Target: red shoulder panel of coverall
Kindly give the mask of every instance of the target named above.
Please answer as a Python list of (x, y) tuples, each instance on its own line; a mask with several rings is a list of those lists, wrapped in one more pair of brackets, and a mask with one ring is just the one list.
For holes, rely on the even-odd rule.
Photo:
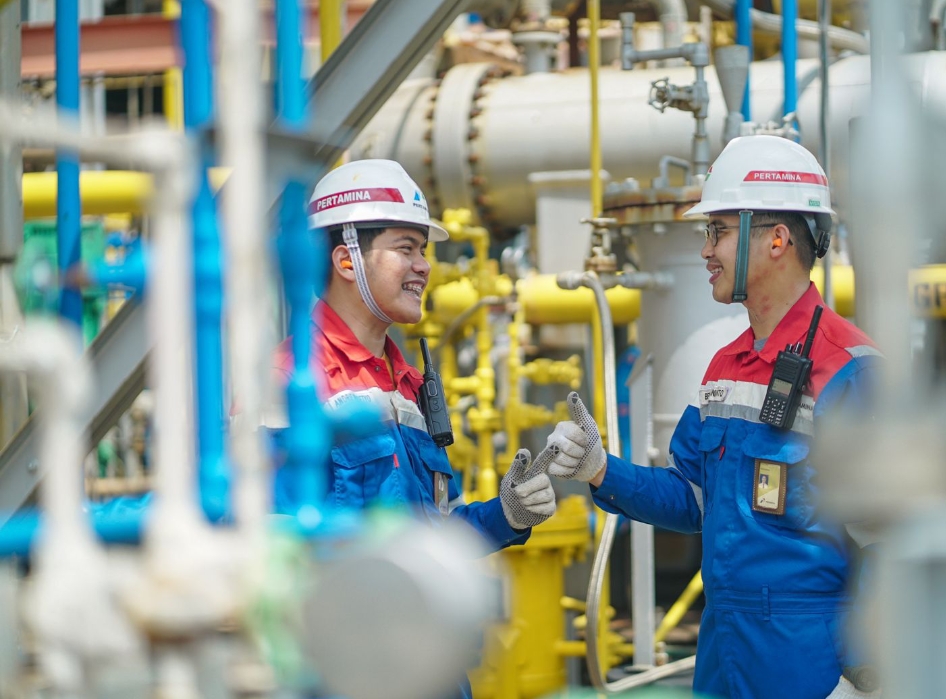
[[(349, 327), (332, 308), (320, 300), (313, 309), (311, 328), (311, 351), (310, 368), (318, 384), (320, 398), (326, 399), (344, 390), (356, 390), (377, 387), (385, 391), (397, 391), (410, 400), (416, 400), (417, 392), (423, 381), (419, 371), (407, 363), (397, 346), (390, 338), (386, 338), (385, 351), (391, 362), (394, 374), (394, 381), (384, 358), (375, 357), (355, 336)], [(285, 385), (292, 373), (294, 362), (290, 337), (279, 344), (274, 355), (274, 366), (279, 383)]]
[[(751, 327), (716, 354), (710, 364), (704, 377), (703, 384), (713, 381), (734, 380), (768, 385), (778, 353), (791, 343), (804, 342), (816, 306), (825, 304), (816, 287), (813, 283), (779, 323), (766, 342), (761, 352), (755, 353), (753, 345), (755, 339)], [(825, 307), (813, 343), (810, 356), (814, 362), (809, 386), (813, 397), (817, 399), (823, 388), (838, 371), (853, 358), (864, 353), (865, 348), (876, 352), (876, 345), (865, 333), (833, 311)]]

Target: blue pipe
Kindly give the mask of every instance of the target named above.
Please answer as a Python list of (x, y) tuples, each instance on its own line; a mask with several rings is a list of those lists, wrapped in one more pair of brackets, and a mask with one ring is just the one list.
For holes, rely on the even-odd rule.
[[(307, 184), (299, 181), (290, 181), (285, 185), (280, 208), (280, 259), (285, 287), (285, 295), (290, 311), (289, 331), (291, 338), (294, 366), (286, 391), (289, 424), (286, 435), (287, 460), (284, 468), (289, 469), (297, 485), (298, 520), (305, 521), (321, 509), (325, 489), (324, 460), (330, 448), (330, 425), (317, 399), (315, 379), (310, 366), (310, 306), (313, 294), (324, 278), (326, 265), (322, 239), (308, 230), (307, 213)], [(276, 58), (277, 70), (276, 111), (280, 123), (289, 130), (302, 132), (307, 124), (305, 86), (302, 74), (303, 42), (299, 0), (277, 0), (275, 5), (276, 25)]]
[(283, 126), (295, 131), (303, 131), (307, 120), (305, 81), (302, 76), (303, 60), (303, 42), (301, 16), (301, 11), (298, 0), (276, 0), (275, 8), (277, 41), (276, 50), (277, 75), (276, 112)]
[[(748, 46), (750, 65), (753, 59), (753, 48), (751, 18), (751, 0), (736, 0), (735, 7), (736, 39), (736, 44)], [(742, 113), (745, 121), (751, 121), (750, 86), (750, 78), (748, 74), (742, 105)]]
[[(782, 50), (784, 81), (784, 107), (783, 116), (796, 111), (798, 90), (796, 69), (797, 65), (798, 45), (796, 20), (798, 15), (798, 7), (797, 0), (782, 0)], [(797, 125), (797, 118), (794, 123)]]
[[(207, 175), (208, 168), (213, 165), (213, 155), (204, 147), (198, 168), (198, 187), (192, 210), (193, 234), (195, 314), (196, 409), (200, 497), (205, 515), (212, 521), (221, 520), (229, 511), (232, 471), (224, 440), (226, 421), (224, 402), (222, 316), (223, 308), (222, 251), (214, 198)], [(199, 132), (210, 125), (213, 117), (213, 75), (211, 51), (211, 23), (209, 10), (204, 0), (184, 0), (181, 4), (180, 37), (184, 59), (183, 79), (185, 128), (194, 137), (199, 139)]]
[[(90, 524), (101, 541), (107, 544), (139, 545), (147, 528), (152, 506), (150, 496), (132, 499), (120, 498), (107, 504), (94, 506), (88, 514)], [(311, 539), (353, 538), (363, 531), (364, 519), (359, 512), (347, 510), (326, 511), (317, 519), (274, 517), (269, 522), (271, 530)], [(38, 537), (42, 535), (45, 524), (43, 517), (37, 509), (15, 512), (0, 528), (0, 559), (16, 556), (28, 557)]]
[[(124, 507), (121, 512), (108, 509), (96, 509), (89, 513), (90, 524), (100, 539), (108, 543), (131, 545), (140, 544), (149, 509), (145, 506), (139, 507)], [(28, 510), (14, 514), (0, 528), (0, 558), (15, 556), (28, 556), (34, 543), (43, 532), (44, 522), (38, 510)]]
[[(61, 114), (71, 116), (78, 122), (80, 101), (79, 58), (80, 34), (78, 4), (76, 0), (56, 0), (55, 9), (56, 102)], [(79, 184), (79, 157), (75, 153), (59, 150), (57, 154), (57, 247), (58, 267), (61, 276), (81, 260), (81, 204)], [(80, 328), (82, 324), (82, 300), (81, 291), (70, 288), (63, 288), (60, 297), (60, 315)]]

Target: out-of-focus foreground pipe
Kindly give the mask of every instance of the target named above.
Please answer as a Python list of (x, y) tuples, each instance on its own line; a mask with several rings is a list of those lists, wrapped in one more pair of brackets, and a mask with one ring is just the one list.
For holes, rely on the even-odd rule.
[(251, 530), (257, 531), (268, 507), (264, 494), (264, 456), (262, 438), (257, 429), (261, 421), (263, 396), (268, 395), (269, 355), (274, 344), (267, 305), (268, 235), (263, 201), (265, 164), (263, 137), (265, 125), (264, 96), (260, 78), (262, 67), (259, 10), (255, 0), (230, 0), (220, 7), (220, 80), (218, 122), (221, 139), (220, 161), (232, 169), (223, 203), (227, 235), (228, 269), (226, 291), (229, 309), (231, 377), (235, 399), (240, 404), (240, 419), (232, 424), (230, 454), (239, 467), (237, 501), (234, 506), (237, 520)]

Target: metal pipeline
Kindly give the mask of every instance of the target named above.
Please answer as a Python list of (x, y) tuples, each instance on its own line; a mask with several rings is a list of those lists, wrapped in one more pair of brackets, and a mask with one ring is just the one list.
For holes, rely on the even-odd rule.
[[(331, 446), (327, 420), (318, 400), (311, 365), (310, 307), (314, 290), (320, 293), (326, 269), (326, 260), (321, 239), (311, 235), (306, 218), (307, 187), (305, 182), (291, 181), (285, 185), (280, 205), (281, 251), (280, 257), (289, 311), (289, 333), (292, 339), (293, 371), (286, 389), (288, 416), (286, 468), (292, 469), (299, 484), (299, 513), (313, 515), (321, 510), (325, 494), (325, 479), (321, 458)], [(308, 119), (302, 73), (303, 50), (300, 7), (297, 0), (276, 0), (278, 86), (277, 114), (282, 125), (292, 131), (302, 132)]]
[[(609, 304), (599, 277), (594, 271), (581, 273), (564, 273), (558, 276), (559, 286), (566, 289), (574, 289), (581, 285), (592, 289), (597, 307), (597, 329), (600, 334), (602, 347), (603, 381), (600, 387), (604, 397), (608, 453), (620, 456), (619, 430), (616, 397), (616, 365), (614, 353), (613, 323)], [(605, 520), (590, 578), (586, 604), (586, 629), (587, 665), (592, 683), (598, 690), (613, 691), (603, 677), (599, 645), (600, 623), (599, 614), (608, 555), (613, 544), (618, 519), (616, 515), (608, 514)]]
[(589, 26), (588, 58), (589, 62), (591, 139), (590, 146), (591, 193), (592, 217), (600, 217), (603, 205), (603, 189), (601, 176), (602, 160), (600, 132), (599, 76), (600, 64), (599, 28), (600, 22), (600, 0), (587, 0), (587, 10)]
[[(54, 25), (56, 65), (56, 103), (62, 117), (78, 121), (79, 117), (80, 98), (79, 63), (79, 4), (71, 0), (55, 0), (56, 21)], [(81, 210), (79, 188), (79, 159), (76, 154), (57, 149), (56, 166), (58, 177), (58, 206), (56, 215), (58, 267), (61, 275), (78, 263), (81, 257)], [(60, 315), (80, 327), (82, 323), (82, 299), (79, 290), (62, 288), (60, 299)]]
[[(415, 80), (405, 84), (364, 129), (351, 148), (352, 158), (385, 157), (399, 161), (418, 182), (431, 181), (429, 198), (435, 210), (462, 207), (474, 209), (479, 222), (504, 232), (536, 221), (536, 189), (529, 179), (530, 173), (588, 169), (589, 158), (589, 70), (575, 70), (538, 76), (490, 77), (482, 65), (475, 72), (463, 64), (449, 71), (440, 85)], [(652, 81), (665, 77), (678, 84), (693, 81), (691, 67), (625, 71), (604, 67), (599, 73), (602, 164), (614, 182), (632, 177), (644, 183), (657, 176), (660, 157), (667, 155), (690, 159), (693, 124), (688, 115), (669, 111), (659, 118), (648, 103)], [(839, 59), (831, 67), (831, 95), (835, 105), (831, 115), (833, 199), (842, 219), (848, 214), (849, 119), (867, 113), (870, 84), (870, 57), (852, 56)], [(925, 110), (941, 115), (946, 83), (946, 53), (929, 52), (904, 57), (904, 66)], [(756, 62), (751, 65), (753, 113), (758, 120), (780, 120), (784, 101), (781, 62)], [(802, 91), (802, 75), (817, 75), (817, 59), (799, 59), (798, 120), (804, 146), (817, 153), (820, 104), (817, 86)], [(705, 77), (710, 99), (705, 129), (711, 134), (722, 132), (728, 114), (713, 66), (707, 67)], [(719, 139), (709, 139), (709, 160), (715, 158), (723, 145)], [(626, 139), (628, 128), (637, 129), (638, 138)], [(556, 149), (546, 147), (554, 139)]]
[[(750, 64), (754, 56), (751, 20), (751, 0), (736, 0), (733, 12), (736, 26), (736, 41), (738, 45), (747, 46)], [(747, 122), (751, 121), (751, 76), (747, 75), (746, 83), (742, 106), (743, 119)]]
[[(862, 54), (870, 53), (869, 39), (856, 32), (832, 25), (828, 31), (828, 40), (837, 51), (849, 50)], [(755, 29), (768, 33), (780, 34), (782, 26), (782, 20), (781, 16), (760, 11), (750, 7), (750, 15), (752, 24)], [(800, 19), (796, 23), (799, 37), (811, 40), (817, 40), (820, 33), (819, 23)], [(710, 7), (716, 12), (725, 16), (733, 16), (734, 4), (741, 0), (702, 0), (703, 4)]]
[(797, 110), (797, 62), (798, 48), (797, 21), (798, 7), (797, 0), (782, 0), (782, 14), (783, 18), (781, 36), (781, 47), (783, 67), (784, 100), (783, 109), (783, 117), (793, 113)]
[[(198, 466), (201, 503), (205, 514), (213, 521), (226, 514), (231, 489), (231, 467), (225, 451), (224, 428), (226, 411), (224, 405), (222, 316), (223, 301), (221, 246), (215, 202), (207, 173), (213, 162), (212, 154), (205, 146), (197, 166), (197, 193), (192, 207), (195, 310), (195, 368)], [(189, 137), (197, 139), (213, 118), (213, 70), (206, 38), (210, 31), (210, 12), (204, 0), (183, 0), (180, 15), (180, 41), (184, 56), (183, 81), (183, 122)]]

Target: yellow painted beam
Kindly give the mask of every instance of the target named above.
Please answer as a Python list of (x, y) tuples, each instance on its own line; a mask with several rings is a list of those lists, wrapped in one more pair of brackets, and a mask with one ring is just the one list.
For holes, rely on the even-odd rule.
[(320, 49), (321, 59), (324, 63), (341, 42), (343, 31), (342, 25), (343, 19), (343, 0), (321, 0), (319, 7), (319, 20), (321, 45)]

